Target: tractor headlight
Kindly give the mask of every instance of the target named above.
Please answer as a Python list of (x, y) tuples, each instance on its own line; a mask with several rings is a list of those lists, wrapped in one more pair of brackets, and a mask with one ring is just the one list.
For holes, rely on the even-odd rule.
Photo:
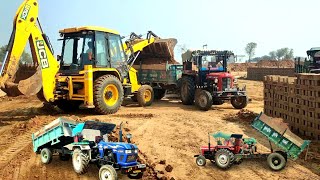
[(214, 80), (214, 84), (215, 82), (217, 85), (218, 81), (218, 78), (215, 78)]
[(138, 149), (135, 149), (134, 152), (136, 154), (138, 154)]
[(237, 78), (234, 78), (234, 83), (237, 83)]
[(125, 154), (131, 154), (132, 152), (132, 150), (125, 150)]

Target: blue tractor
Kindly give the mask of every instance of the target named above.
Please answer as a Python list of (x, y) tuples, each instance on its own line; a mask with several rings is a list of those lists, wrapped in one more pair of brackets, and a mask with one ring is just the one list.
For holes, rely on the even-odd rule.
[(137, 163), (138, 153), (138, 147), (135, 145), (130, 143), (131, 139), (131, 134), (127, 134), (128, 143), (122, 142), (122, 129), (120, 124), (119, 138), (119, 142), (108, 142), (108, 135), (113, 131), (116, 126), (115, 124), (106, 123), (94, 121), (88, 121), (81, 123), (62, 118), (58, 118), (38, 131), (32, 134), (33, 149), (36, 153), (41, 155), (41, 161), (45, 164), (49, 164), (52, 160), (53, 154), (59, 154), (60, 160), (68, 160), (72, 155), (72, 161), (75, 172), (81, 174), (86, 173), (89, 163), (94, 163), (100, 167), (99, 176), (101, 180), (106, 179), (117, 180), (117, 175), (116, 170), (121, 170), (121, 172), (127, 174), (129, 178), (138, 179), (142, 177), (143, 173), (146, 169), (146, 165)]
[(113, 124), (94, 121), (86, 121), (86, 122), (77, 124), (77, 125), (72, 131), (72, 136), (74, 137), (74, 141), (72, 144), (72, 148), (73, 152), (72, 157), (72, 161), (75, 172), (79, 174), (83, 174), (87, 171), (88, 163), (94, 163), (100, 168), (99, 173), (99, 179), (109, 179), (113, 180), (117, 179), (117, 175), (116, 170), (121, 170), (121, 173), (127, 174), (129, 178), (134, 179), (140, 179), (146, 169), (146, 165), (137, 162), (138, 154), (138, 147), (135, 145), (130, 143), (131, 134), (127, 134), (128, 143), (122, 142), (122, 131), (120, 125), (119, 140), (121, 142), (108, 142), (108, 138), (107, 135), (111, 133), (117, 125)]

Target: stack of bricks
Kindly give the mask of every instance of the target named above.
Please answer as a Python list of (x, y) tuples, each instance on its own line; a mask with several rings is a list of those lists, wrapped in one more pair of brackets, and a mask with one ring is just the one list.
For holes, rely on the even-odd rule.
[(256, 80), (260, 81), (264, 80), (264, 76), (271, 75), (276, 75), (287, 76), (294, 77), (295, 74), (294, 69), (295, 68), (265, 68), (249, 67), (251, 68), (247, 68), (247, 79), (250, 80)]
[(297, 77), (279, 76), (274, 76), (270, 75), (264, 77), (264, 111), (266, 115), (273, 117), (281, 118), (285, 120), (290, 126), (291, 130), (305, 136), (315, 139), (320, 140), (320, 75), (314, 74), (310, 74), (302, 73), (297, 75)]

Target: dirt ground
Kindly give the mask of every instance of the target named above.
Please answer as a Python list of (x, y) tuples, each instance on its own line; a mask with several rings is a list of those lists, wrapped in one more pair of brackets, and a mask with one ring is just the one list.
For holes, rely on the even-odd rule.
[[(285, 169), (279, 172), (274, 172), (269, 169), (265, 161), (247, 160), (240, 165), (235, 165), (226, 171), (221, 170), (207, 162), (206, 167), (198, 167), (195, 163), (194, 155), (199, 153), (200, 146), (207, 144), (207, 132), (223, 131), (230, 133), (242, 133), (246, 136), (258, 138), (258, 150), (267, 151), (267, 142), (265, 138), (249, 126), (248, 122), (227, 118), (238, 113), (229, 103), (219, 106), (213, 106), (211, 110), (204, 112), (198, 111), (194, 106), (183, 106), (178, 99), (168, 98), (156, 102), (150, 107), (143, 108), (131, 103), (121, 107), (119, 112), (113, 115), (106, 116), (100, 115), (91, 115), (89, 111), (80, 111), (73, 114), (62, 114), (42, 108), (42, 103), (34, 97), (30, 98), (21, 96), (13, 98), (3, 97), (0, 102), (0, 179), (94, 179), (98, 179), (98, 168), (91, 164), (88, 174), (79, 176), (73, 170), (71, 161), (64, 162), (55, 157), (50, 165), (41, 164), (40, 157), (32, 151), (31, 134), (36, 131), (44, 125), (61, 116), (68, 116), (74, 119), (88, 120), (93, 119), (120, 124), (121, 120), (133, 136), (133, 140), (138, 146), (144, 158), (150, 166), (154, 167), (155, 171), (161, 171), (165, 177), (184, 180), (189, 179), (234, 179), (238, 178), (255, 179), (319, 179), (320, 169), (319, 161), (311, 161), (305, 162), (302, 157), (297, 161), (289, 160)], [(240, 80), (240, 84), (246, 84), (249, 96), (252, 100), (246, 109), (259, 114), (263, 109), (263, 82)], [(166, 165), (170, 165), (174, 168), (169, 173), (164, 169)], [(158, 163), (165, 159), (165, 164)], [(127, 178), (121, 176), (122, 180)]]

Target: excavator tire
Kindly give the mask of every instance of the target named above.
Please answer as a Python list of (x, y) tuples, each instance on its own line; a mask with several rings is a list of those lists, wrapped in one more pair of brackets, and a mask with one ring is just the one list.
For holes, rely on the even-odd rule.
[(181, 87), (180, 94), (182, 102), (185, 105), (192, 105), (194, 101), (195, 91), (195, 85), (194, 80), (193, 78), (188, 76), (184, 76), (181, 81)]
[(111, 114), (116, 113), (119, 109), (123, 101), (124, 95), (123, 88), (121, 83), (119, 79), (113, 75), (104, 75), (95, 80), (94, 85), (94, 100), (95, 110), (100, 114)]
[(142, 85), (139, 89), (137, 93), (137, 100), (140, 106), (144, 107), (145, 106), (149, 106), (153, 103), (154, 97), (154, 92), (152, 87), (148, 85)]

